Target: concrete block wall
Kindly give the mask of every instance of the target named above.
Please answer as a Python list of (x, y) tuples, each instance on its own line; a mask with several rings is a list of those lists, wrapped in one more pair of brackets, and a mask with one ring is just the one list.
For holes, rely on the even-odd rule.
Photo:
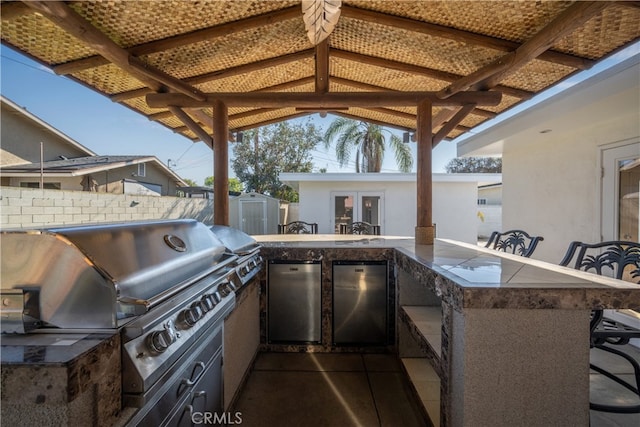
[(14, 187), (0, 187), (0, 229), (13, 229), (111, 222), (121, 222), (142, 220), (193, 218), (207, 224), (213, 224), (213, 201), (206, 199), (146, 196), (123, 194), (95, 193), (78, 191), (33, 189)]

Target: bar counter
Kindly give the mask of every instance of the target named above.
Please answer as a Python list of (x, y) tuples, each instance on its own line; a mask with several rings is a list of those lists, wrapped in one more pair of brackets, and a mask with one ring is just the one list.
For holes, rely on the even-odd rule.
[[(362, 258), (383, 252), (395, 268), (394, 281), (389, 281), (396, 308), (396, 350), (402, 360), (426, 360), (439, 379), (439, 393), (431, 397), (439, 408), (427, 410), (434, 424), (444, 426), (483, 426), (510, 425), (545, 426), (550, 425), (589, 426), (589, 317), (592, 308), (640, 308), (640, 286), (536, 260), (503, 253), (467, 243), (438, 239), (431, 245), (416, 245), (412, 238), (388, 236), (304, 235), (256, 236), (262, 245), (265, 259), (338, 259), (344, 254), (363, 253)], [(412, 379), (415, 387), (419, 389), (421, 380)], [(434, 313), (437, 320), (435, 327), (432, 321)]]

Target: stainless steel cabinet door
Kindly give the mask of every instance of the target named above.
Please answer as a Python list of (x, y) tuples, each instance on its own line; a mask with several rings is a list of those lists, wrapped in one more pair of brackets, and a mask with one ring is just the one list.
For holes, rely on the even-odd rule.
[(387, 307), (388, 303), (387, 288), (387, 268), (386, 263), (348, 263), (335, 263), (333, 267), (333, 332), (334, 344), (362, 344), (383, 345), (387, 344)]
[(319, 343), (321, 339), (321, 263), (286, 263), (270, 262), (268, 273), (268, 338), (270, 342), (308, 342)]

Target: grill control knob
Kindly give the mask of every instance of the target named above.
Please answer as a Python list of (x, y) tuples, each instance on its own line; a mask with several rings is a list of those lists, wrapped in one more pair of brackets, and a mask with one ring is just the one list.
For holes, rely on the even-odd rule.
[(213, 297), (216, 303), (218, 303), (222, 300), (222, 296), (219, 291), (217, 291), (213, 293)]
[(237, 286), (235, 285), (233, 280), (230, 280), (227, 284), (227, 285), (231, 291), (233, 291), (237, 290)]
[(185, 309), (182, 313), (182, 318), (185, 324), (189, 327), (193, 326), (203, 315), (203, 311), (201, 307), (199, 302), (195, 302), (190, 308)]
[(226, 284), (221, 284), (218, 288), (218, 292), (220, 293), (222, 297), (225, 297), (230, 294), (230, 292)]
[(164, 326), (164, 330), (159, 331), (155, 331), (149, 335), (148, 343), (151, 350), (157, 353), (161, 353), (165, 351), (169, 346), (175, 342), (177, 338), (175, 329), (172, 321), (167, 321)]
[(211, 294), (207, 294), (203, 296), (201, 300), (201, 304), (200, 304), (204, 312), (206, 312), (210, 311), (215, 307), (216, 303), (212, 295)]

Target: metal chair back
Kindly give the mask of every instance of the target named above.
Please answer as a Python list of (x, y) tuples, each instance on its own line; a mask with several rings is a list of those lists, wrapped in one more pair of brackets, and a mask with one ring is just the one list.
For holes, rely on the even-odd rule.
[(539, 242), (544, 240), (544, 238), (540, 236), (530, 236), (527, 232), (520, 230), (511, 230), (503, 232), (494, 231), (491, 235), (485, 247), (509, 253), (520, 255), (526, 257), (530, 257), (535, 250)]
[(374, 225), (367, 222), (354, 222), (350, 224), (340, 224), (340, 234), (349, 234), (372, 235), (380, 235), (380, 225)]
[(302, 221), (294, 221), (287, 224), (280, 224), (278, 227), (278, 234), (318, 234), (318, 223), (309, 223)]

